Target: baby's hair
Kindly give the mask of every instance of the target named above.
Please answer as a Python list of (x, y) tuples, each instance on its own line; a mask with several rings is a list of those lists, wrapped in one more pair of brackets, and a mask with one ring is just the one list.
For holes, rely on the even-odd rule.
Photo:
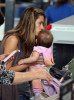
[(40, 46), (47, 47), (47, 48), (51, 47), (51, 46), (53, 42), (53, 36), (50, 31), (44, 30), (40, 31), (40, 33), (38, 34), (37, 41), (37, 45)]

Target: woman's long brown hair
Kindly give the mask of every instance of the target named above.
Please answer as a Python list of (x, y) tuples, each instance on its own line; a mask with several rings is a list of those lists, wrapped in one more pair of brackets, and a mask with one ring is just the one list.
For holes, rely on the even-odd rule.
[(12, 35), (17, 35), (15, 36), (19, 37), (21, 47), (25, 56), (28, 57), (31, 53), (33, 49), (33, 47), (35, 44), (35, 23), (38, 18), (40, 15), (43, 16), (44, 16), (44, 26), (46, 29), (46, 25), (47, 23), (46, 18), (43, 10), (42, 10), (38, 8), (30, 7), (25, 10), (24, 11), (21, 16), (19, 21), (16, 27), (6, 33), (5, 36), (9, 35), (7, 34)]

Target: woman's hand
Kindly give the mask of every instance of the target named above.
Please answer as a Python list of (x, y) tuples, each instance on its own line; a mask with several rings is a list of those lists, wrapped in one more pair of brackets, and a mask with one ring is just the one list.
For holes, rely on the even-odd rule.
[(44, 64), (44, 61), (42, 53), (41, 55), (40, 53), (38, 61), (35, 63), (40, 64)]
[[(0, 60), (2, 61), (8, 56), (10, 55), (8, 54), (3, 54), (1, 55), (0, 56)], [(14, 56), (12, 56), (7, 62), (7, 63), (14, 59)]]
[(5, 59), (9, 54), (2, 54), (1, 56), (0, 54), (0, 59), (1, 61)]
[(51, 82), (53, 77), (48, 73), (46, 69), (48, 68), (44, 67), (40, 68), (42, 67), (34, 67), (30, 69), (32, 70), (30, 71), (35, 71), (38, 78), (45, 80), (47, 80), (47, 81), (50, 85), (50, 80)]

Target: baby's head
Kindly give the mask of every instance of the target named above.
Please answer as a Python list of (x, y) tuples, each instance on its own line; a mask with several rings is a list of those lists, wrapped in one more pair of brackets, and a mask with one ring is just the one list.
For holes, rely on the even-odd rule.
[(42, 46), (47, 48), (51, 47), (51, 46), (53, 42), (53, 36), (50, 31), (44, 30), (43, 30), (38, 34), (37, 39), (37, 44), (38, 46)]

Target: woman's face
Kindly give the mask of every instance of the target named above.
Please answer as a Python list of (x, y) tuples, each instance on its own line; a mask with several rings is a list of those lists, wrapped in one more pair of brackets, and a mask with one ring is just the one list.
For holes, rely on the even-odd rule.
[(40, 15), (36, 21), (35, 24), (35, 35), (37, 36), (38, 35), (40, 31), (44, 29), (44, 16), (42, 16)]

